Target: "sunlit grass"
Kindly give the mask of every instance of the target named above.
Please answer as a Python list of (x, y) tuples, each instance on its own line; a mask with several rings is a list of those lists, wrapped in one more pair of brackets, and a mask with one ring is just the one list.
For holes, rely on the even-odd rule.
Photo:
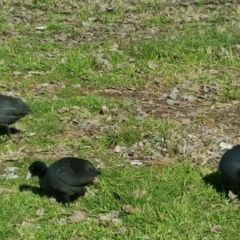
[[(127, 239), (164, 239), (239, 239), (238, 227), (239, 211), (238, 203), (228, 201), (220, 181), (216, 190), (214, 184), (207, 183), (202, 178), (216, 170), (203, 167), (193, 168), (189, 158), (180, 153), (179, 149), (184, 142), (188, 127), (160, 114), (155, 117), (151, 115), (137, 118), (145, 104), (149, 104), (149, 110), (155, 110), (153, 103), (161, 100), (168, 87), (188, 81), (192, 81), (197, 85), (207, 84), (217, 86), (216, 94), (210, 101), (227, 101), (240, 98), (239, 85), (239, 9), (222, 4), (209, 6), (208, 1), (200, 0), (185, 5), (163, 1), (115, 1), (109, 2), (38, 0), (18, 2), (9, 0), (1, 2), (0, 19), (1, 38), (0, 59), (0, 89), (3, 94), (16, 94), (27, 102), (34, 114), (23, 118), (12, 126), (22, 131), (11, 136), (19, 142), (15, 144), (5, 136), (1, 136), (0, 147), (1, 152), (0, 169), (0, 227), (1, 239), (11, 240), (16, 239)], [(37, 158), (49, 163), (67, 155), (89, 159), (94, 165), (102, 167), (102, 173), (97, 183), (88, 188), (88, 195), (73, 202), (68, 209), (60, 203), (52, 204), (46, 196), (40, 196), (30, 191), (20, 191), (19, 186), (26, 184), (38, 186), (37, 178), (27, 183), (25, 177), (29, 164)], [(119, 211), (120, 223), (98, 221), (99, 217), (112, 211)], [(72, 222), (67, 218), (77, 210), (88, 212), (88, 217), (85, 221), (77, 223)], [(17, 166), (19, 179), (2, 179), (5, 167)], [(165, 157), (175, 159), (176, 164), (161, 168), (157, 163), (164, 161)], [(164, 157), (155, 161), (154, 167), (150, 167), (151, 160), (144, 158), (164, 152)], [(133, 192), (137, 190), (146, 191), (146, 195), (134, 199)], [(125, 157), (129, 149), (137, 147), (137, 155), (133, 155), (129, 158)], [(133, 167), (128, 162), (139, 159), (143, 162), (143, 166)], [(129, 214), (123, 209), (123, 205), (130, 205), (137, 211)], [(114, 148), (118, 145), (127, 152), (115, 152)], [(43, 215), (39, 216), (35, 212), (40, 208), (44, 209)], [(199, 114), (195, 120), (207, 118), (204, 114)], [(151, 94), (153, 99), (142, 96), (143, 92)], [(103, 106), (109, 110), (105, 113), (100, 113)], [(167, 113), (166, 109), (160, 109), (160, 113)]]

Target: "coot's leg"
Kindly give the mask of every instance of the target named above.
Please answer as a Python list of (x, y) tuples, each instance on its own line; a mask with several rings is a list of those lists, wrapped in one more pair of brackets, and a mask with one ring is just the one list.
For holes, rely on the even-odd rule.
[(65, 197), (67, 201), (68, 205), (69, 208), (70, 205), (70, 198), (68, 194), (66, 194)]
[(229, 181), (227, 181), (227, 190), (229, 191), (231, 186)]
[(15, 143), (18, 143), (18, 141), (12, 138), (11, 135), (10, 129), (8, 125), (6, 125), (7, 131), (8, 133), (7, 134), (10, 139)]
[(10, 129), (8, 124), (3, 125), (5, 126), (7, 130), (7, 134), (9, 138), (10, 139), (15, 143), (17, 143), (17, 141), (12, 138), (11, 135)]
[(13, 140), (11, 136), (10, 128), (9, 128), (8, 124), (1, 124), (1, 126), (5, 127), (7, 130), (7, 134), (9, 138), (9, 139)]
[(7, 133), (8, 137), (12, 140), (10, 129), (8, 125), (6, 123), (5, 127), (6, 125)]

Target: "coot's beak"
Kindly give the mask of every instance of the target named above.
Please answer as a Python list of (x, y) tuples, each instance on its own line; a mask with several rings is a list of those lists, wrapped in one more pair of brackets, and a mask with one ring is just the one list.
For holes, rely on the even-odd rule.
[(32, 176), (31, 172), (29, 171), (26, 177), (26, 180), (29, 180)]

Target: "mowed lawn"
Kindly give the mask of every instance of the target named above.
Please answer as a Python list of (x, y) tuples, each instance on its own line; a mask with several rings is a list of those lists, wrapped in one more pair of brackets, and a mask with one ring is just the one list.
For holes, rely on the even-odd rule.
[[(239, 239), (239, 203), (238, 199), (230, 200), (227, 196), (226, 183), (217, 170), (219, 160), (224, 151), (219, 145), (223, 140), (234, 145), (239, 141), (238, 119), (239, 79), (240, 34), (239, 29), (240, 7), (237, 1), (216, 3), (202, 0), (184, 2), (180, 1), (147, 0), (133, 1), (83, 1), (29, 0), (19, 1), (7, 0), (0, 3), (0, 93), (22, 98), (35, 114), (23, 118), (11, 127), (21, 131), (11, 135), (18, 143), (8, 140), (5, 128), (0, 128), (0, 227), (1, 239), (64, 239), (68, 240), (99, 239), (139, 239), (143, 240), (154, 239), (205, 239)], [(88, 187), (85, 196), (72, 201), (69, 207), (43, 194), (39, 194), (37, 178), (25, 181), (29, 164), (37, 159), (49, 164), (65, 156), (79, 157), (90, 160), (102, 173), (94, 184)], [(11, 174), (5, 172), (8, 167), (16, 167)]]

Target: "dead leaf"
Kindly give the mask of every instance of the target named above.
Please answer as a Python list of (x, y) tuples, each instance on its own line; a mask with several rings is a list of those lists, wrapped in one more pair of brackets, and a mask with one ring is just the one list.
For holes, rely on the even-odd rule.
[(52, 197), (50, 199), (49, 197), (49, 202), (52, 204), (56, 204), (57, 202), (56, 198)]
[(36, 133), (32, 133), (34, 132), (27, 134), (27, 136), (31, 137), (35, 135), (36, 135)]
[(67, 107), (63, 107), (57, 110), (59, 111), (57, 112), (61, 113), (68, 112), (69, 109)]
[(168, 97), (173, 100), (177, 99), (177, 94), (173, 92), (171, 94), (170, 93)]
[(151, 238), (146, 235), (143, 236), (138, 239), (143, 240), (151, 240), (149, 239)]
[(123, 226), (120, 228), (119, 229), (116, 233), (116, 234), (121, 235), (125, 234), (127, 232), (127, 228)]
[(81, 88), (82, 87), (81, 84), (77, 84), (73, 85), (73, 88)]
[(130, 162), (130, 165), (133, 166), (139, 166), (143, 165), (143, 162), (139, 160), (134, 160)]
[(173, 105), (177, 102), (171, 99), (167, 99), (166, 101), (168, 105)]
[(219, 74), (219, 71), (215, 69), (210, 69), (209, 72), (211, 74), (216, 75), (214, 74)]
[(4, 170), (5, 173), (15, 173), (18, 169), (18, 167), (6, 167)]
[(230, 190), (229, 189), (228, 196), (230, 200), (234, 200), (234, 199), (238, 198), (238, 195), (235, 194)]
[(139, 189), (137, 190), (136, 190), (132, 193), (133, 197), (137, 199), (142, 197), (146, 195), (147, 193), (147, 191)]
[(44, 26), (39, 26), (34, 28), (37, 30), (41, 30), (41, 31), (46, 29), (48, 27)]
[(140, 210), (134, 208), (130, 205), (123, 205), (122, 210), (123, 208), (123, 211), (127, 213), (132, 214), (136, 213), (136, 212)]
[(207, 54), (210, 55), (212, 54), (212, 48), (213, 47), (209, 46), (207, 48)]
[(112, 117), (110, 116), (108, 116), (106, 120), (107, 121), (109, 122), (112, 121)]
[(16, 173), (18, 169), (18, 167), (8, 167), (4, 169), (5, 174), (1, 175), (5, 178), (8, 179), (12, 179), (19, 178), (19, 177)]
[(223, 230), (223, 228), (219, 225), (215, 225), (211, 228), (211, 232), (222, 232)]
[(78, 222), (85, 221), (88, 217), (87, 213), (85, 212), (79, 211), (74, 212), (70, 217), (69, 215), (68, 219), (74, 222)]
[(112, 221), (113, 223), (118, 224), (122, 224), (122, 219), (117, 218), (113, 218)]
[(36, 228), (41, 228), (39, 224), (37, 222), (36, 224), (24, 221), (23, 221), (21, 225), (22, 227), (27, 228), (33, 227)]
[(103, 105), (100, 111), (101, 112), (99, 113), (104, 115), (109, 113), (109, 108), (108, 110), (107, 106)]
[(231, 144), (224, 142), (222, 142), (218, 145), (220, 146), (222, 150), (228, 150), (232, 148), (233, 146)]
[(194, 102), (196, 99), (196, 97), (191, 95), (185, 95), (184, 98), (184, 100), (186, 100), (190, 102)]
[(57, 223), (60, 225), (64, 225), (67, 224), (67, 220), (64, 218), (60, 218)]
[(207, 93), (208, 92), (210, 91), (209, 85), (208, 87), (205, 83), (203, 86), (203, 91)]
[(109, 222), (113, 220), (114, 218), (118, 218), (119, 214), (119, 211), (113, 211), (105, 215), (103, 215), (99, 218), (101, 221), (105, 221)]
[(84, 22), (83, 20), (82, 25), (84, 27), (90, 27), (92, 25), (88, 22)]
[[(99, 194), (99, 190), (97, 189), (88, 189), (88, 191), (84, 194), (84, 198), (87, 198), (91, 196), (95, 196)], [(97, 179), (97, 178), (93, 181), (95, 182)]]
[(122, 150), (122, 148), (118, 145), (116, 145), (114, 149), (115, 154), (116, 153), (120, 153)]
[(43, 208), (39, 208), (36, 212), (37, 217), (38, 216), (42, 216), (44, 213), (44, 209)]
[(156, 69), (157, 65), (157, 64), (152, 61), (151, 61), (147, 63), (149, 64), (148, 65), (149, 69), (154, 70)]
[(22, 73), (23, 72), (15, 71), (13, 73), (14, 76), (20, 76)]
[(4, 160), (9, 161), (14, 161), (18, 160), (22, 157), (20, 152), (16, 152), (10, 151), (9, 150), (7, 158)]
[(114, 45), (110, 46), (109, 51), (116, 52), (118, 51), (119, 47), (119, 45), (117, 44), (112, 44)]

